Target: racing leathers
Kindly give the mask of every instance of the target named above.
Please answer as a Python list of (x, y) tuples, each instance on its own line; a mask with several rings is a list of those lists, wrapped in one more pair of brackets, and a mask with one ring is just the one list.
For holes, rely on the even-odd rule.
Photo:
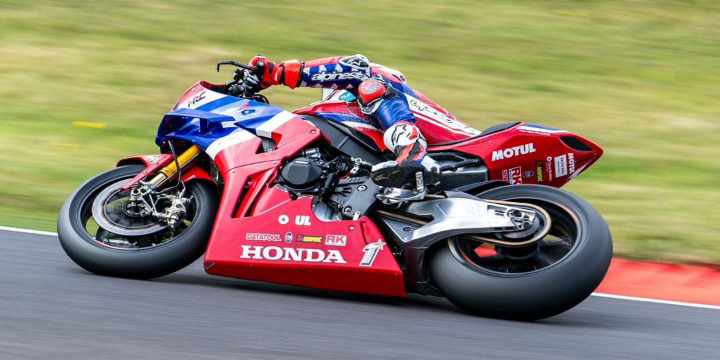
[(347, 90), (355, 94), (359, 107), (364, 114), (374, 119), (384, 130), (383, 142), (387, 148), (395, 154), (396, 160), (378, 164), (373, 167), (372, 178), (379, 185), (398, 188), (403, 187), (419, 188), (424, 185), (422, 176), (437, 172), (437, 168), (432, 159), (426, 157), (427, 142), (415, 124), (415, 118), (402, 91), (409, 89), (405, 81), (405, 77), (399, 72), (377, 64), (373, 64), (363, 55), (324, 58), (303, 62), (293, 60), (275, 63), (262, 56), (255, 56), (249, 64), (256, 67), (260, 65), (262, 72), (258, 78), (248, 74), (246, 81), (255, 82), (255, 86), (262, 89), (275, 85), (285, 85), (293, 89), (297, 87), (315, 87)]

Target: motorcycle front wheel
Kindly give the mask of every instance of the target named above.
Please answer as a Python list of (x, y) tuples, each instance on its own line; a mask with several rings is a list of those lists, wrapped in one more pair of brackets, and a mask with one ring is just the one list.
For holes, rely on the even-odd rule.
[[(203, 182), (188, 182), (186, 192), (188, 200), (187, 211), (179, 225), (171, 228), (158, 223), (148, 216), (138, 216), (127, 209), (127, 193), (122, 191), (122, 185), (143, 170), (143, 165), (129, 165), (116, 168), (90, 179), (71, 195), (61, 209), (58, 221), (58, 235), (62, 248), (73, 261), (86, 270), (99, 275), (144, 279), (154, 278), (178, 271), (194, 261), (204, 253), (211, 231), (218, 204), (218, 196), (215, 188), (210, 184)], [(120, 229), (124, 234), (120, 235), (107, 229)]]
[(547, 234), (531, 246), (516, 248), (494, 246), (471, 238), (453, 237), (432, 256), (430, 270), (433, 281), (449, 300), (465, 311), (484, 316), (522, 320), (535, 320), (549, 317), (563, 312), (577, 305), (590, 295), (606, 275), (612, 255), (612, 243), (609, 228), (597, 211), (584, 200), (568, 192), (551, 187), (534, 185), (517, 185), (499, 187), (477, 195), (480, 199), (525, 203), (541, 207), (549, 214), (551, 225)]

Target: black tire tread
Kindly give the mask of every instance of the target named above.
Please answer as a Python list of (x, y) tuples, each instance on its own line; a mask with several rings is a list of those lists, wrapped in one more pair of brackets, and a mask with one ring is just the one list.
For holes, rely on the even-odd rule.
[(584, 231), (581, 235), (581, 241), (573, 251), (560, 262), (540, 271), (524, 274), (515, 274), (508, 276), (500, 276), (475, 270), (457, 260), (445, 243), (433, 256), (430, 270), (433, 281), (449, 300), (464, 310), (479, 315), (502, 318), (524, 320), (535, 320), (550, 317), (572, 308), (588, 297), (600, 283), (606, 274), (612, 255), (612, 242), (609, 228), (598, 212), (588, 203), (575, 195), (557, 188), (537, 185), (515, 185), (496, 188), (478, 195), (479, 198), (501, 200), (516, 197), (547, 199), (559, 202), (577, 213)]
[(100, 246), (88, 235), (78, 227), (79, 207), (94, 191), (114, 181), (137, 174), (144, 167), (137, 165), (121, 166), (90, 179), (71, 195), (61, 209), (58, 221), (58, 235), (62, 248), (73, 261), (86, 270), (96, 274), (110, 276), (141, 279), (148, 279), (163, 276), (179, 270), (192, 263), (204, 253), (214, 220), (215, 213), (218, 205), (218, 195), (213, 185), (200, 181), (191, 182), (186, 185), (197, 201), (197, 213), (191, 226), (186, 229), (171, 242), (157, 247), (131, 251), (116, 249)]

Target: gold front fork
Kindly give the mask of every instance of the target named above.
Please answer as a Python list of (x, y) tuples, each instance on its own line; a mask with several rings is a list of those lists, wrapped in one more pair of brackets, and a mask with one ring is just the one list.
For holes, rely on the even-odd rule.
[(183, 168), (200, 154), (200, 149), (195, 145), (193, 145), (177, 157), (177, 162), (173, 161), (161, 169), (159, 173), (155, 176), (147, 183), (151, 188), (156, 189), (167, 180), (173, 177), (178, 173), (178, 169), (177, 165), (179, 164), (180, 168)]

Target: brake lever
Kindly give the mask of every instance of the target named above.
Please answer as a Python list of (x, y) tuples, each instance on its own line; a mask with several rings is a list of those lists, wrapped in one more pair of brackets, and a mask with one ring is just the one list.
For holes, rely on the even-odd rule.
[[(219, 72), (222, 65), (230, 65), (236, 67), (235, 73), (233, 81), (225, 84), (229, 94), (235, 96), (240, 96), (249, 98), (255, 95), (255, 91), (248, 91), (248, 88), (244, 86), (238, 87), (238, 86), (243, 80), (246, 71), (254, 73), (261, 82), (262, 80), (262, 74), (264, 69), (265, 63), (261, 61), (254, 66), (243, 64), (233, 60), (224, 60), (216, 63), (216, 71)], [(267, 102), (266, 97), (264, 102)]]
[(225, 60), (218, 62), (216, 65), (216, 71), (219, 72), (222, 65), (230, 65), (247, 70), (252, 71), (256, 71), (256, 68), (245, 64), (243, 64), (233, 60)]

